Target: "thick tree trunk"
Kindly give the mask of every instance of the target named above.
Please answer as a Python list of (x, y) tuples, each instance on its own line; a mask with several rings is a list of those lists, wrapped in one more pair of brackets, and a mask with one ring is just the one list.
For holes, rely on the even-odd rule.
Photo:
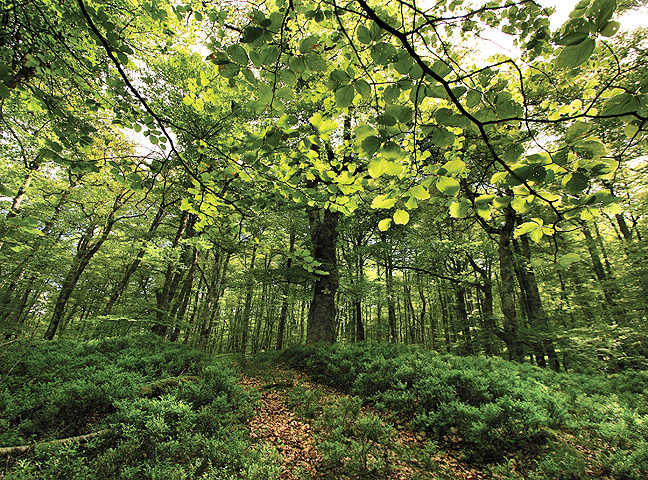
[(524, 359), (519, 336), (517, 313), (515, 302), (515, 277), (513, 265), (513, 255), (511, 246), (512, 236), (515, 225), (515, 212), (509, 204), (506, 210), (505, 224), (499, 231), (499, 244), (498, 249), (499, 253), (500, 273), (500, 296), (502, 312), (504, 316), (504, 333), (503, 338), (507, 346), (509, 356), (509, 360), (520, 362)]
[(336, 317), (337, 311), (335, 301), (338, 288), (337, 247), (339, 212), (311, 210), (309, 214), (310, 235), (313, 249), (313, 258), (322, 264), (317, 268), (328, 274), (316, 274), (313, 297), (308, 314), (306, 338), (307, 344), (324, 343), (331, 343), (335, 341), (336, 323)]

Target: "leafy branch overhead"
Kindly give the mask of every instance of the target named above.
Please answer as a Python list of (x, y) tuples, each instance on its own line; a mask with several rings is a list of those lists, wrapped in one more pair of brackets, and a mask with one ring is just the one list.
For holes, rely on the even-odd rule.
[[(619, 161), (590, 129), (607, 122), (608, 128), (622, 128), (628, 136), (627, 147), (645, 142), (645, 122), (648, 115), (648, 76), (625, 83), (630, 74), (610, 43), (621, 26), (616, 18), (617, 0), (582, 0), (559, 31), (549, 31), (548, 10), (529, 0), (472, 6), (469, 2), (455, 1), (451, 8), (403, 2), (386, 5), (359, 0), (345, 3), (303, 0), (253, 4), (240, 9), (195, 2), (174, 5), (156, 2), (135, 8), (128, 2), (117, 2), (111, 8), (80, 0), (42, 9), (26, 10), (19, 22), (38, 24), (51, 35), (44, 51), (63, 50), (70, 59), (59, 66), (46, 53), (35, 55), (28, 46), (15, 43), (2, 60), (2, 96), (8, 98), (14, 89), (40, 109), (48, 100), (27, 85), (29, 76), (53, 73), (72, 75), (76, 64), (98, 76), (106, 75), (109, 96), (91, 77), (80, 84), (92, 108), (112, 110), (117, 124), (143, 132), (153, 144), (169, 145), (173, 156), (193, 179), (198, 202), (207, 194), (213, 207), (241, 216), (246, 214), (242, 198), (259, 198), (259, 191), (250, 184), (257, 181), (265, 193), (348, 214), (376, 192), (391, 201), (373, 202), (374, 208), (396, 209), (395, 224), (408, 223), (406, 213), (425, 200), (451, 205), (457, 201), (470, 207), (450, 210), (450, 214), (497, 216), (508, 203), (521, 215), (532, 205), (548, 207), (556, 226), (568, 216), (583, 214), (582, 197), (615, 174)], [(204, 64), (192, 73), (182, 105), (220, 124), (227, 114), (244, 126), (218, 142), (190, 134), (202, 155), (218, 155), (234, 176), (242, 196), (225, 195), (208, 179), (221, 172), (198, 175), (186, 161), (173, 136), (181, 128), (165, 109), (151, 105), (144, 84), (135, 81), (136, 62), (148, 61), (138, 42), (143, 37), (137, 27), (163, 33), (158, 39), (145, 37), (151, 49), (167, 54), (174, 51), (174, 41), (190, 37), (198, 49), (210, 49)], [(498, 28), (523, 50), (518, 59), (497, 53), (485, 60), (478, 52), (481, 32)], [(88, 30), (94, 43), (65, 43), (57, 33), (60, 17)], [(238, 95), (227, 112), (222, 109), (220, 93), (226, 90)], [(599, 196), (587, 210), (607, 208), (614, 196)], [(475, 205), (468, 190), (494, 197)], [(595, 67), (607, 71), (603, 82), (593, 79)], [(456, 160), (467, 166), (460, 172), (445, 167)], [(94, 60), (83, 60), (81, 53), (92, 51)], [(63, 134), (58, 139), (64, 147), (69, 142)], [(472, 188), (459, 187), (464, 178)], [(31, 68), (27, 77), (19, 65)], [(133, 176), (131, 183), (136, 187), (141, 182)], [(610, 118), (622, 121), (611, 127)]]

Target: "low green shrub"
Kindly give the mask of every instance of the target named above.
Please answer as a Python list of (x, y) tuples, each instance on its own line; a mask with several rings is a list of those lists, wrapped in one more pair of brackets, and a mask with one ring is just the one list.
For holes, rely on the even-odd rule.
[(9, 446), (40, 442), (100, 431), (105, 433), (82, 444), (42, 445), (17, 459), (10, 457), (3, 479), (180, 479), (277, 478), (281, 469), (280, 457), (276, 451), (267, 448), (260, 450), (252, 448), (247, 439), (245, 423), (253, 414), (260, 395), (248, 392), (237, 383), (237, 374), (225, 365), (213, 363), (207, 355), (180, 345), (167, 343), (155, 336), (134, 336), (81, 343), (61, 341), (34, 344), (28, 351), (14, 352), (13, 363), (21, 362), (21, 369), (0, 367), (0, 446)]
[[(338, 344), (330, 346), (293, 347), (281, 353), (275, 358), (291, 367), (304, 370), (315, 380), (340, 389), (379, 409), (392, 412), (392, 416), (428, 433), (433, 441), (459, 443), (470, 461), (503, 465), (505, 459), (520, 453), (539, 458), (534, 478), (584, 478), (583, 455), (579, 450), (558, 449), (556, 455), (545, 454), (556, 442), (556, 430), (580, 433), (587, 432), (600, 451), (596, 466), (602, 473), (625, 479), (648, 479), (648, 397), (648, 372), (637, 370), (607, 374), (558, 373), (526, 364), (511, 363), (498, 358), (458, 357), (395, 344)], [(561, 468), (565, 475), (555, 477)]]

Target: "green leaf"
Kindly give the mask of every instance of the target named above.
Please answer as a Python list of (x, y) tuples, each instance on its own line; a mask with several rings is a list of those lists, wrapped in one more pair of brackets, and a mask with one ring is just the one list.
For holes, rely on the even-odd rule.
[(335, 100), (337, 108), (346, 108), (352, 105), (355, 94), (355, 90), (353, 85), (345, 85), (336, 90), (335, 95)]
[(392, 219), (390, 218), (386, 218), (382, 220), (381, 220), (378, 225), (380, 231), (384, 231), (388, 230), (392, 221)]
[[(264, 65), (271, 65), (275, 63), (278, 59), (280, 53), (278, 47), (274, 45), (270, 45), (264, 49), (261, 53), (261, 60)], [(292, 62), (291, 65), (292, 70), (296, 70), (292, 66)], [(302, 58), (300, 57), (292, 57), (295, 58)]]
[(455, 179), (450, 177), (440, 176), (437, 180), (436, 185), (437, 189), (443, 193), (450, 196), (455, 196), (458, 192), (460, 188), (459, 183)]
[(276, 123), (277, 127), (281, 128), (282, 130), (286, 131), (288, 130), (298, 122), (298, 118), (296, 116), (292, 115), (284, 115), (278, 119)]
[(310, 119), (311, 123), (321, 136), (329, 133), (335, 130), (337, 126), (336, 122), (330, 119), (324, 117), (319, 113), (315, 113)]
[(264, 33), (264, 29), (257, 27), (253, 26), (249, 26), (244, 29), (240, 39), (241, 43), (247, 44), (252, 43)]
[(6, 86), (4, 82), (0, 81), (0, 97), (5, 98), (9, 98), (11, 94), (11, 90)]
[(406, 51), (402, 51), (399, 55), (397, 60), (393, 65), (397, 72), (402, 75), (407, 75), (412, 68), (414, 64), (414, 60), (410, 54)]
[(455, 140), (455, 134), (442, 127), (437, 127), (434, 131), (431, 137), (432, 142), (439, 147), (443, 148), (447, 148), (451, 146)]
[(392, 176), (397, 176), (402, 174), (404, 170), (403, 165), (397, 162), (388, 162), (388, 164), (385, 173)]
[(235, 62), (240, 65), (245, 66), (248, 64), (248, 56), (245, 50), (240, 45), (236, 44), (228, 47), (226, 51), (231, 60)]
[(594, 1), (588, 10), (587, 18), (596, 25), (598, 32), (609, 22), (617, 6), (616, 0), (594, 0)]
[(442, 167), (446, 169), (446, 173), (451, 174), (461, 174), (465, 170), (466, 166), (465, 162), (459, 159), (454, 159), (444, 164)]
[(528, 213), (530, 209), (530, 205), (529, 204), (525, 198), (516, 197), (511, 200), (510, 204), (511, 206), (517, 213), (524, 214)]
[(471, 203), (467, 199), (463, 199), (459, 201), (452, 203), (449, 210), (450, 214), (453, 218), (463, 218), (471, 207)]
[(588, 177), (583, 174), (579, 172), (574, 172), (566, 175), (563, 179), (563, 184), (566, 189), (572, 193), (577, 194), (581, 193), (588, 185), (589, 181)]
[(380, 148), (382, 144), (382, 140), (374, 135), (370, 135), (363, 140), (361, 144), (361, 148), (366, 152), (368, 157), (373, 156)]
[(466, 105), (468, 108), (472, 108), (476, 106), (480, 103), (481, 99), (481, 92), (480, 92), (476, 90), (469, 90), (466, 96)]
[(356, 35), (359, 41), (364, 44), (367, 45), (371, 44), (373, 41), (372, 35), (371, 34), (369, 28), (363, 25), (359, 25), (356, 31)]
[(560, 37), (560, 38), (555, 41), (556, 44), (566, 46), (581, 44), (585, 39), (589, 37), (590, 29), (589, 24), (585, 18), (576, 18), (569, 21), (566, 25), (563, 32)]
[(407, 106), (406, 106), (402, 108), (400, 113), (398, 117), (398, 121), (403, 124), (405, 124), (411, 122), (413, 118), (413, 111), (411, 107)]
[(429, 198), (430, 198), (430, 193), (421, 185), (416, 185), (408, 190), (408, 194), (409, 194), (419, 200), (425, 200)]
[(286, 85), (291, 86), (295, 86), (297, 82), (297, 78), (296, 74), (289, 69), (283, 69), (280, 71), (280, 75), (281, 79)]
[(591, 125), (585, 122), (578, 121), (571, 125), (568, 129), (565, 135), (565, 143), (570, 144), (575, 140), (584, 137), (590, 129)]
[(526, 222), (520, 225), (515, 229), (514, 234), (514, 238), (518, 238), (521, 236), (529, 233), (539, 229), (541, 230), (542, 225), (534, 221)]
[(397, 52), (396, 48), (392, 44), (385, 42), (379, 42), (371, 47), (370, 53), (373, 60), (377, 63), (382, 65), (386, 65), (397, 60)]
[(394, 221), (396, 224), (405, 225), (409, 222), (410, 217), (408, 213), (406, 211), (399, 209), (397, 209), (394, 214), (393, 217)]
[(228, 63), (230, 64), (222, 65), (219, 67), (219, 71), (222, 76), (226, 78), (232, 78), (238, 75), (240, 71), (240, 66), (234, 63)]
[(388, 160), (397, 160), (403, 157), (403, 151), (397, 143), (393, 141), (387, 141), (383, 146), (381, 151), (381, 155), (385, 157)]
[(392, 115), (385, 113), (386, 114), (379, 115), (376, 119), (376, 121), (379, 125), (392, 126), (396, 125), (397, 121)]
[(556, 62), (557, 68), (577, 67), (588, 60), (593, 52), (595, 47), (595, 39), (589, 38), (578, 44), (565, 47), (560, 54)]
[(401, 93), (401, 90), (398, 85), (394, 84), (390, 84), (392, 85), (387, 86), (383, 92), (383, 96), (385, 103), (389, 105), (394, 103), (399, 97)]
[(397, 200), (389, 198), (385, 195), (379, 195), (373, 199), (372, 203), (371, 208), (376, 209), (385, 209), (390, 208), (394, 206)]
[(566, 254), (561, 256), (558, 260), (558, 262), (562, 265), (567, 266), (575, 262), (583, 260), (581, 256), (575, 253), (568, 253)]
[(0, 196), (5, 197), (13, 197), (14, 195), (12, 191), (7, 188), (1, 183), (0, 184)]
[(600, 32), (602, 36), (609, 37), (614, 36), (617, 32), (620, 27), (620, 22), (616, 21), (610, 21), (600, 29)]
[(452, 70), (444, 61), (440, 60), (436, 60), (434, 64), (432, 65), (431, 70), (440, 77), (443, 78), (447, 76)]
[(320, 39), (318, 35), (311, 35), (302, 41), (299, 48), (300, 53), (305, 54), (310, 52), (318, 47), (320, 43)]
[(493, 201), (492, 206), (493, 204), (493, 208), (500, 209), (504, 208), (510, 204), (513, 199), (512, 197), (508, 196), (504, 196), (500, 197), (496, 197)]
[(354, 86), (355, 88), (358, 93), (365, 99), (369, 99), (371, 95), (371, 87), (367, 81), (361, 78), (360, 78), (356, 80), (355, 79)]
[(640, 101), (634, 95), (623, 93), (622, 94), (616, 95), (606, 101), (601, 112), (602, 115), (618, 115), (636, 112), (640, 109)]
[(384, 173), (387, 168), (388, 163), (386, 159), (382, 157), (378, 157), (370, 162), (368, 168), (369, 175), (373, 178), (378, 178)]

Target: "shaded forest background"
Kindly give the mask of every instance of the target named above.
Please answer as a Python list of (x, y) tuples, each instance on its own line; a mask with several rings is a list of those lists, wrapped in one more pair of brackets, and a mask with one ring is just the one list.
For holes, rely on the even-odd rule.
[[(554, 369), (616, 371), (647, 366), (646, 324), (648, 289), (645, 134), (645, 29), (618, 36), (613, 13), (638, 6), (598, 0), (585, 6), (550, 40), (545, 11), (531, 2), (481, 9), (444, 20), (449, 32), (461, 25), (462, 39), (507, 20), (504, 31), (514, 36), (530, 69), (523, 80), (496, 54), (491, 67), (477, 67), (462, 76), (460, 66), (476, 60), (467, 49), (425, 64), (408, 48), (423, 29), (405, 34), (395, 26), (390, 9), (360, 3), (343, 9), (356, 31), (346, 38), (336, 5), (278, 4), (265, 12), (251, 7), (247, 16), (211, 5), (113, 4), (111, 8), (80, 2), (34, 2), (22, 10), (8, 3), (4, 11), (0, 162), (2, 219), (0, 225), (0, 327), (3, 345), (23, 338), (99, 338), (146, 331), (209, 351), (249, 353), (320, 341), (406, 343), (459, 355), (499, 356)], [(132, 141), (133, 130), (159, 149), (146, 153)], [(440, 52), (456, 39), (437, 32)], [(543, 153), (530, 153), (527, 142), (542, 143)], [(328, 54), (343, 43), (346, 57)], [(294, 31), (286, 26), (295, 19), (303, 23)]]

